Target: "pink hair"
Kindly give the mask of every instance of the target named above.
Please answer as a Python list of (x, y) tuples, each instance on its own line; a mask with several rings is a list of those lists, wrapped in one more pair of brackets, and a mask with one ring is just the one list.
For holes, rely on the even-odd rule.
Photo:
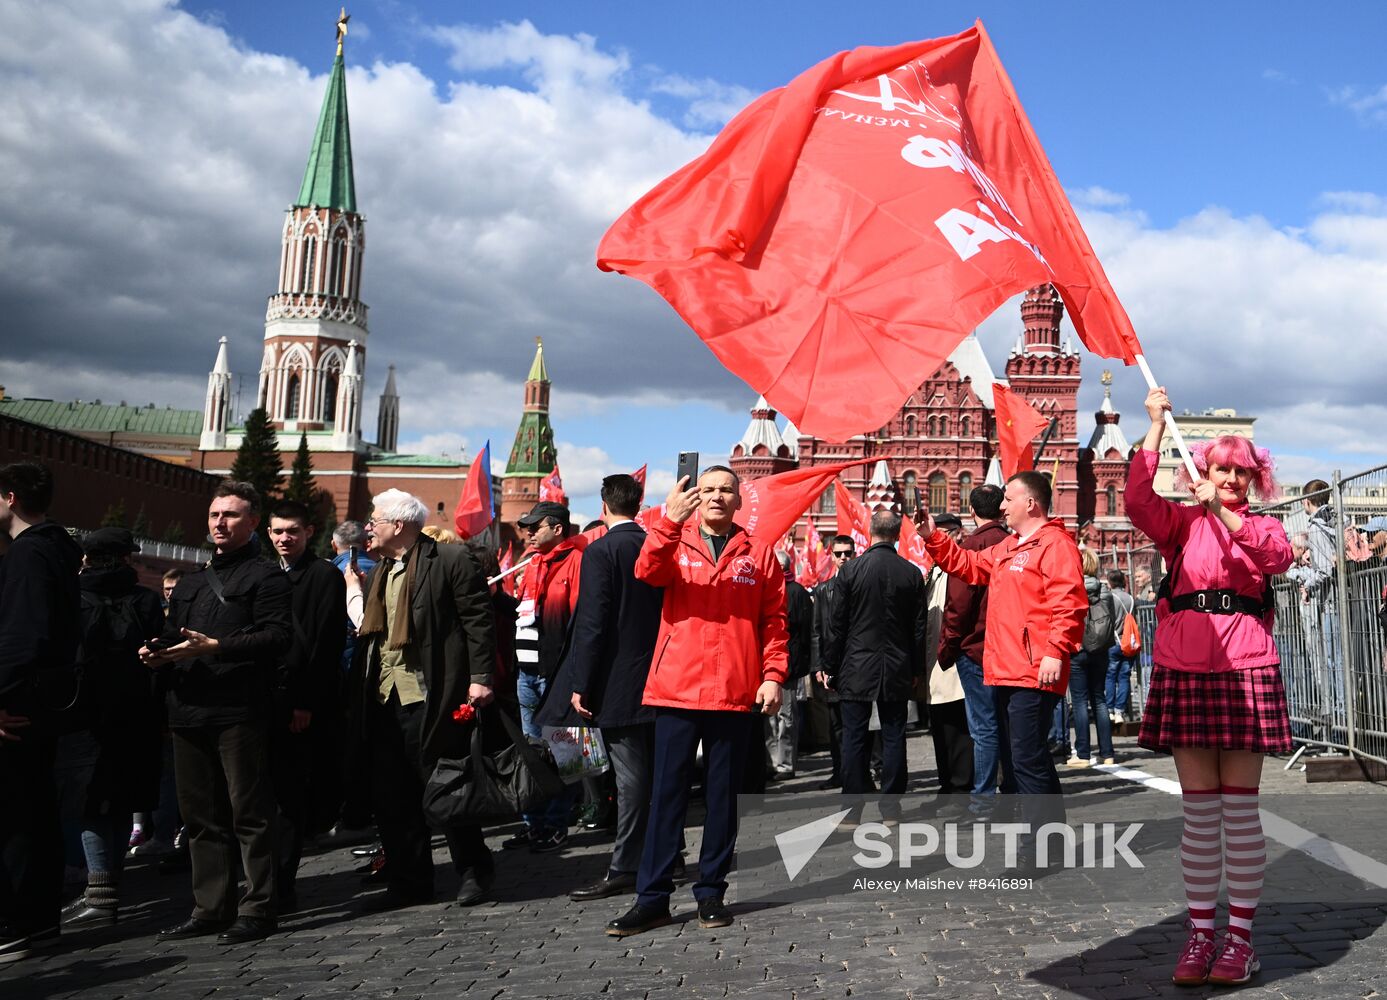
[[(1195, 466), (1202, 476), (1207, 476), (1210, 461), (1224, 467), (1239, 466), (1253, 471), (1251, 485), (1262, 501), (1269, 502), (1278, 499), (1281, 492), (1275, 478), (1273, 457), (1268, 449), (1255, 446), (1250, 440), (1234, 435), (1224, 435), (1212, 441), (1193, 444), (1190, 449)], [(1189, 474), (1182, 461), (1177, 469), (1174, 481), (1175, 489), (1182, 492), (1187, 491), (1190, 484)]]

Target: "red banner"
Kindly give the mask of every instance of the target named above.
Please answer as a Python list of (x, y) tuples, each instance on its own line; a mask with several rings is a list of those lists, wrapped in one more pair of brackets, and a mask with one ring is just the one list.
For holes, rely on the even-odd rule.
[(870, 544), (870, 514), (864, 504), (854, 498), (848, 492), (840, 480), (835, 480), (834, 484), (837, 516), (837, 534), (853, 537), (856, 553), (860, 555)]
[(1018, 471), (1034, 469), (1031, 441), (1049, 424), (1050, 419), (1037, 411), (1024, 399), (1001, 384), (994, 384), (993, 388), (996, 427), (1000, 452), (1000, 462), (1004, 479), (1008, 479)]
[(539, 501), (543, 502), (548, 501), (555, 502), (566, 505), (568, 501), (563, 489), (559, 465), (556, 461), (552, 472), (541, 480), (539, 490)]
[(919, 534), (913, 521), (910, 516), (903, 516), (898, 552), (904, 558), (920, 569), (922, 574), (927, 574), (932, 564), (931, 560), (926, 551), (923, 538)]
[(460, 538), (467, 539), (479, 534), (487, 529), (495, 518), (495, 512), (490, 465), (489, 440), (470, 465), (454, 513), (454, 525)]
[(806, 467), (741, 483), (742, 506), (735, 515), (735, 521), (751, 534), (768, 539), (777, 538), (789, 531), (841, 471), (863, 465), (861, 459), (829, 465)]
[(982, 320), (1018, 291), (1049, 282), (1060, 291), (1079, 337), (1096, 354), (1132, 363), (1141, 346), (1046, 157), (981, 23), (953, 37), (838, 53), (756, 100), (731, 121), (703, 155), (654, 187), (613, 224), (598, 248), (597, 265), (642, 279), (667, 300), (724, 364), (806, 433), (838, 441), (881, 426)]

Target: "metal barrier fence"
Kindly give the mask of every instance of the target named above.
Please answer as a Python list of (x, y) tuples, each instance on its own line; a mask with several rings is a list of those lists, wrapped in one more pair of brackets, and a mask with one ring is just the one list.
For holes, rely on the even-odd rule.
[[(140, 555), (200, 566), (211, 557), (213, 550), (209, 547), (199, 548), (144, 538), (136, 538), (135, 542), (140, 548)], [(76, 538), (80, 539), (91, 533), (91, 529), (74, 529), (68, 531)]]
[[(1387, 464), (1345, 478), (1336, 472), (1328, 489), (1257, 509), (1284, 522), (1298, 560), (1288, 573), (1273, 582), (1276, 612), (1273, 634), (1280, 655), (1294, 737), (1299, 744), (1337, 750), (1387, 765), (1387, 615), (1381, 614), (1387, 594)], [(1150, 677), (1150, 657), (1155, 627), (1155, 604), (1139, 600), (1135, 613), (1143, 637), (1139, 676), (1132, 685), (1133, 713), (1139, 718)], [(1159, 559), (1148, 563), (1146, 549), (1099, 554), (1106, 566), (1153, 565), (1153, 580), (1159, 581)], [(1303, 502), (1306, 498), (1333, 513), (1310, 514)]]

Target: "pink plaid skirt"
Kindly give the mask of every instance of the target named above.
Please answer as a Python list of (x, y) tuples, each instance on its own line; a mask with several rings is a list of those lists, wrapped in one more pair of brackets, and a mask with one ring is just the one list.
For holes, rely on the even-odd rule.
[(1176, 746), (1271, 753), (1289, 753), (1293, 746), (1286, 698), (1279, 665), (1212, 673), (1194, 673), (1157, 666), (1155, 665), (1137, 741), (1144, 748), (1165, 752)]

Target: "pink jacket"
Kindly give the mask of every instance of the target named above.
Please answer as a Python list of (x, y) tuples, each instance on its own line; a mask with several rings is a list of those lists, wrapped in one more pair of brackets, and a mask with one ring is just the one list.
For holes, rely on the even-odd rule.
[[(1261, 599), (1267, 578), (1285, 572), (1294, 560), (1285, 529), (1274, 517), (1249, 513), (1245, 506), (1233, 509), (1244, 522), (1237, 532), (1229, 532), (1225, 525), (1198, 505), (1181, 505), (1157, 496), (1151, 484), (1158, 460), (1158, 453), (1140, 448), (1132, 457), (1125, 496), (1127, 513), (1134, 526), (1149, 536), (1170, 566), (1178, 546), (1182, 551), (1178, 575), (1171, 583), (1171, 596), (1207, 589), (1232, 589), (1241, 595)], [(1191, 672), (1218, 672), (1279, 664), (1279, 657), (1270, 629), (1271, 616), (1259, 617), (1243, 613), (1224, 615), (1184, 609), (1159, 619), (1152, 654), (1155, 665)]]

